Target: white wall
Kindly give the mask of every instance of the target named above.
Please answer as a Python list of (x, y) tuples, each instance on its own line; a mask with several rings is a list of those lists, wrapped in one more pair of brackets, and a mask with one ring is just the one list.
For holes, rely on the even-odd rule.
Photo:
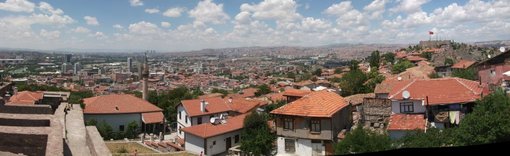
[(98, 115), (84, 114), (84, 117), (85, 121), (90, 121), (88, 120), (94, 119), (99, 123), (103, 121), (104, 121), (109, 124), (112, 128), (113, 131), (119, 131), (119, 127), (120, 125), (124, 125), (124, 130), (127, 130), (127, 127), (130, 122), (135, 121), (138, 123), (139, 127), (142, 127), (141, 114), (137, 113), (139, 114), (114, 114), (102, 115)]
[[(235, 143), (235, 135), (240, 135), (241, 130), (236, 130), (238, 131), (235, 131), (221, 135), (212, 137), (211, 138), (207, 138), (207, 155), (213, 155), (228, 151), (226, 149), (226, 138), (230, 137), (231, 139), (231, 147), (235, 146), (240, 144), (241, 140), (241, 137), (238, 143)], [(213, 141), (216, 141), (216, 144), (214, 145), (213, 146)]]
[(307, 139), (303, 139), (287, 138), (290, 139), (295, 139), (295, 147), (296, 151), (293, 153), (287, 153), (285, 150), (285, 137), (278, 137), (277, 140), (277, 155), (280, 156), (284, 156), (303, 155), (312, 155), (312, 145), (311, 140)]
[(204, 151), (203, 144), (204, 146), (204, 139), (190, 134), (186, 134), (185, 145), (185, 150), (191, 153), (199, 155), (200, 153)]
[[(186, 124), (185, 119), (187, 115), (187, 114), (182, 105), (179, 105), (177, 109), (177, 133), (180, 138), (184, 138), (184, 132), (181, 133), (180, 128), (188, 127), (191, 126), (191, 121), (188, 116), (188, 121)], [(181, 118), (179, 118), (179, 112), (181, 112)]]
[(422, 105), (422, 100), (403, 100), (401, 101), (392, 101), (392, 113), (401, 113), (400, 110), (400, 103), (403, 102), (408, 102), (412, 101), (414, 106), (414, 112), (412, 113), (424, 113), (426, 110), (425, 106)]
[[(241, 140), (240, 135), (241, 130), (237, 130), (239, 131), (236, 131), (217, 136), (212, 137), (206, 139), (207, 143), (205, 148), (207, 148), (207, 155), (215, 155), (221, 153), (226, 152), (226, 138), (230, 137), (231, 139), (231, 147), (233, 147), (237, 145), (240, 145)], [(186, 151), (199, 155), (203, 150), (204, 152), (204, 139), (200, 137), (187, 133), (186, 132), (185, 147)], [(235, 136), (239, 134), (239, 142), (235, 143)], [(215, 140), (217, 144), (213, 145), (213, 143)]]

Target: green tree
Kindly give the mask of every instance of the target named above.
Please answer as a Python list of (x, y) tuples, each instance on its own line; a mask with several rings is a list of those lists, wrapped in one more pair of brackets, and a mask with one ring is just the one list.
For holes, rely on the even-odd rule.
[(342, 96), (347, 96), (356, 94), (360, 93), (364, 93), (368, 91), (366, 87), (365, 88), (364, 83), (368, 80), (367, 77), (361, 70), (357, 69), (358, 70), (352, 70), (343, 75), (343, 76), (340, 81), (340, 86), (342, 94)]
[(223, 97), (224, 97), (228, 95), (228, 91), (223, 89), (214, 88), (211, 92), (212, 93), (221, 93)]
[(449, 58), (446, 58), (444, 62), (444, 65), (453, 65), (455, 63), (453, 59)]
[(388, 135), (384, 134), (379, 134), (370, 130), (364, 129), (360, 126), (351, 131), (346, 134), (345, 139), (341, 141), (335, 145), (335, 154), (350, 154), (359, 153), (372, 152), (383, 151), (392, 149), (391, 143), (392, 143)]
[(429, 74), (428, 77), (432, 79), (439, 78), (440, 78), (439, 74), (435, 73), (437, 72), (433, 72)]
[(113, 131), (111, 126), (103, 120), (102, 122), (99, 122), (96, 126), (101, 136), (106, 140), (107, 140), (113, 137)]
[(431, 60), (432, 58), (433, 53), (431, 52), (423, 52), (421, 55), (421, 57), (428, 59), (426, 60)]
[(69, 103), (76, 104), (82, 104), (83, 102), (82, 100), (85, 98), (93, 97), (94, 95), (92, 91), (81, 91), (77, 92), (71, 92), (69, 98)]
[(133, 121), (129, 123), (125, 132), (124, 133), (124, 137), (131, 139), (136, 138), (137, 136), (139, 127), (136, 121)]
[(322, 72), (322, 69), (319, 68), (317, 69), (313, 72), (313, 75), (317, 76), (321, 76)]
[(506, 95), (505, 91), (501, 89), (497, 89), (496, 91), (480, 100), (476, 102), (476, 104), (473, 110), (470, 114), (467, 114), (461, 122), (455, 134), (456, 141), (456, 145), (472, 145), (510, 141), (510, 97)]
[(385, 78), (383, 75), (379, 74), (379, 72), (374, 70), (367, 74), (368, 79), (365, 83), (365, 85), (368, 93), (369, 92), (373, 92), (377, 84), (379, 84), (386, 79)]
[(452, 144), (453, 144), (453, 139), (454, 139), (451, 135), (451, 133), (456, 129), (445, 129), (441, 130), (436, 128), (429, 128), (431, 129), (427, 129), (427, 132), (419, 131), (408, 132), (405, 136), (395, 142), (401, 147), (399, 148), (422, 148), (443, 147), (448, 146)]
[(469, 68), (467, 69), (455, 69), (452, 71), (452, 75), (453, 77), (457, 77), (471, 80), (476, 80), (478, 75), (474, 69), (473, 68)]
[(395, 61), (395, 54), (391, 52), (388, 52), (382, 55), (382, 57), (383, 57), (385, 61), (391, 64), (393, 64)]
[(358, 70), (359, 69), (359, 65), (358, 65), (360, 62), (356, 60), (351, 60), (351, 62), (349, 64), (349, 68), (351, 71), (356, 70)]
[(373, 67), (377, 69), (379, 67), (380, 59), (380, 52), (376, 50), (377, 51), (373, 51), (369, 57), (369, 61), (370, 67)]
[(295, 79), (296, 78), (296, 74), (293, 72), (288, 72), (286, 76), (288, 78)]
[(241, 133), (241, 150), (255, 156), (262, 155), (269, 155), (273, 147), (273, 143), (276, 138), (275, 134), (271, 133), (270, 129), (267, 123), (268, 116), (264, 114), (260, 114), (254, 111), (245, 117), (244, 122), (244, 127)]
[(335, 74), (341, 74), (342, 73), (342, 69), (340, 68), (336, 68), (334, 71)]
[(255, 96), (259, 96), (264, 95), (270, 93), (271, 93), (271, 91), (270, 87), (266, 84), (263, 84), (257, 87), (259, 89), (255, 92)]
[(394, 65), (393, 64), (392, 71), (395, 75), (396, 74), (400, 73), (406, 70), (406, 69), (414, 66), (414, 64), (407, 60), (400, 60), (399, 62)]

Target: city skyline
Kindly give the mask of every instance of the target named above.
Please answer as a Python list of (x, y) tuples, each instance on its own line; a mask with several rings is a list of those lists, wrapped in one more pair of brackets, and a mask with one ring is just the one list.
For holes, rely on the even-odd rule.
[(433, 38), (454, 40), (464, 42), (495, 40), (506, 40), (510, 30), (510, 2), (501, 0), (489, 1), (472, 0), (468, 1), (393, 0), (357, 1), (322, 1), (318, 3), (307, 0), (220, 1), (216, 0), (191, 1), (133, 0), (103, 1), (68, 1), (6, 0), (0, 2), (0, 28), (5, 30), (1, 32), (0, 47), (7, 48), (22, 48), (50, 50), (55, 49), (153, 49), (165, 52), (196, 50), (210, 48), (243, 47), (250, 46), (316, 46), (339, 43), (392, 43), (407, 44), (429, 39), (429, 31), (435, 32)]

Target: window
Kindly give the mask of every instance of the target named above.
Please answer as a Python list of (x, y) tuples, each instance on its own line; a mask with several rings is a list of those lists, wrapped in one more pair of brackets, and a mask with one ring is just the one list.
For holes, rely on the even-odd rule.
[(182, 134), (182, 129), (181, 131), (182, 127), (178, 126), (179, 128), (178, 127), (179, 133), (180, 134)]
[(188, 121), (188, 116), (186, 114), (185, 118), (185, 122), (187, 125)]
[(414, 112), (414, 109), (413, 102), (403, 102), (401, 103), (400, 104), (400, 112), (403, 113)]
[(213, 145), (216, 145), (216, 141), (213, 141)]
[(321, 123), (320, 119), (312, 119), (314, 120), (310, 120), (310, 128), (311, 132), (319, 132), (320, 134), (321, 130)]
[(285, 139), (285, 151), (288, 152), (295, 152), (295, 140), (291, 139)]
[(496, 75), (496, 74), (495, 70), (490, 70), (490, 76), (493, 77)]
[(124, 131), (124, 125), (120, 125), (119, 127), (119, 131)]
[(235, 139), (234, 137), (235, 143), (237, 143), (239, 142), (239, 135), (235, 135)]
[(182, 115), (181, 112), (183, 111), (179, 111), (179, 119), (182, 119)]
[(197, 124), (202, 124), (202, 117), (198, 117), (197, 120)]
[(293, 124), (293, 119), (289, 118), (284, 118), (284, 129), (287, 130), (292, 130), (294, 129)]

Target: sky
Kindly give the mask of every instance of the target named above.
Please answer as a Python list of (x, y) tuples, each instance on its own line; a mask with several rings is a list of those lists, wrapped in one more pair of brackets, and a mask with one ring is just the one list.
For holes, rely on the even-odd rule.
[[(48, 50), (85, 49), (155, 50), (163, 52), (185, 51), (212, 48), (245, 47), (250, 46), (318, 46), (339, 43), (383, 43), (412, 44), (429, 38), (448, 39), (463, 42), (467, 42), (510, 39), (510, 0), (373, 0), (340, 1), (318, 0), (42, 0), (0, 0), (0, 48), (22, 48)], [(429, 31), (435, 32), (433, 36), (429, 36)]]

